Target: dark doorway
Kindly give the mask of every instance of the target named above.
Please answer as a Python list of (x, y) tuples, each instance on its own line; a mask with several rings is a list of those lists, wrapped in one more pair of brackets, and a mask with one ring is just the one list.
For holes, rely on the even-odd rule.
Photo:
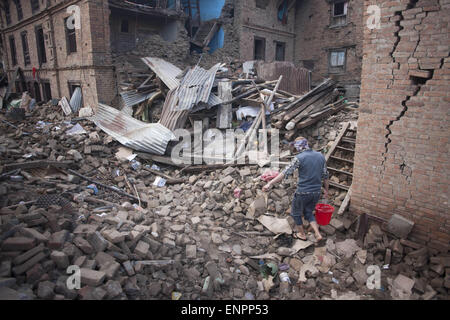
[(277, 61), (285, 61), (285, 47), (286, 47), (285, 43), (281, 42), (276, 42), (276, 46), (275, 59)]
[(42, 90), (44, 98), (44, 102), (47, 102), (51, 100), (52, 98), (51, 91), (51, 87), (49, 82), (47, 81), (43, 82), (42, 83)]
[(42, 102), (41, 92), (40, 91), (40, 87), (38, 83), (39, 82), (34, 82), (34, 94), (36, 102), (37, 103)]
[(264, 38), (255, 37), (254, 40), (254, 60), (265, 60), (265, 57), (266, 43)]

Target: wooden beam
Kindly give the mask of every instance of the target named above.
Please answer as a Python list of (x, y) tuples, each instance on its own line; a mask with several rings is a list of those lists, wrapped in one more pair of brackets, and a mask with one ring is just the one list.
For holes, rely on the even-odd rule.
[[(220, 129), (230, 129), (232, 126), (232, 104), (223, 104), (218, 107), (217, 113), (217, 122), (216, 127)], [(225, 101), (232, 99), (232, 81), (220, 81), (218, 84), (218, 90), (219, 98)]]
[(167, 184), (173, 184), (184, 183), (185, 181), (184, 179), (180, 179), (174, 178), (170, 176), (159, 171), (144, 167), (143, 168), (143, 169), (155, 175), (157, 175), (165, 179)]
[(330, 180), (329, 181), (329, 185), (343, 190), (348, 191), (349, 189), (349, 187), (347, 186), (342, 185), (334, 182)]
[(352, 193), (351, 185), (340, 207), (338, 211), (338, 215), (342, 215), (344, 213), (348, 206), (349, 205)]
[(354, 151), (356, 150), (347, 148), (339, 146), (338, 146), (335, 148), (342, 150), (348, 151), (351, 152), (356, 152)]
[(217, 31), (219, 27), (219, 24), (216, 22), (214, 22), (214, 23), (206, 38), (204, 40), (202, 44), (202, 47), (204, 47), (208, 46), (209, 43)]
[[(101, 183), (89, 177), (83, 175), (73, 170), (69, 169), (67, 169), (68, 172), (79, 177), (84, 180), (97, 185), (98, 187), (107, 189), (121, 195), (132, 199), (136, 201), (140, 201), (140, 199), (130, 194), (129, 194), (122, 190), (116, 187), (112, 187)], [(145, 203), (146, 205), (146, 202), (142, 202)]]
[(330, 167), (328, 167), (328, 171), (329, 170), (343, 174), (350, 175), (348, 176), (353, 176), (353, 174), (352, 173), (337, 169)]
[(267, 155), (268, 150), (267, 141), (267, 137), (266, 132), (264, 132), (266, 129), (266, 106), (264, 101), (264, 97), (259, 90), (254, 82), (252, 82), (252, 85), (255, 87), (259, 94), (259, 96), (262, 102), (260, 105), (261, 107), (262, 121), (263, 139), (263, 143), (264, 151)]
[(333, 108), (331, 108), (319, 114), (315, 114), (310, 116), (311, 117), (297, 124), (296, 127), (298, 129), (302, 129), (322, 119), (339, 111), (346, 106), (345, 105), (344, 103), (343, 105)]
[(73, 162), (71, 161), (59, 161), (41, 160), (38, 160), (34, 161), (19, 163), (6, 164), (3, 166), (5, 171), (9, 171), (17, 169), (23, 169), (42, 168), (49, 167), (62, 168), (66, 168), (70, 166)]
[(184, 172), (194, 172), (203, 171), (201, 172), (207, 171), (224, 169), (231, 166), (234, 167), (234, 166), (238, 167), (240, 166), (253, 167), (257, 165), (250, 165), (245, 163), (241, 164), (237, 163), (228, 163), (228, 164), (208, 165), (207, 165), (188, 166), (181, 170)]
[(137, 154), (138, 156), (139, 157), (143, 159), (152, 161), (169, 165), (181, 168), (185, 166), (182, 164), (176, 164), (172, 161), (170, 157), (167, 157), (154, 155), (147, 153), (138, 152)]
[(352, 144), (356, 144), (356, 139), (352, 138), (344, 137), (342, 139), (343, 142), (351, 143)]
[(330, 148), (325, 157), (326, 161), (328, 161), (329, 157), (332, 155), (335, 150), (337, 146), (340, 142), (345, 133), (348, 128), (350, 124), (349, 122), (346, 122), (341, 130), (341, 131)]
[(346, 159), (334, 156), (330, 156), (330, 158), (341, 161), (347, 162), (352, 164), (355, 163), (351, 160)]

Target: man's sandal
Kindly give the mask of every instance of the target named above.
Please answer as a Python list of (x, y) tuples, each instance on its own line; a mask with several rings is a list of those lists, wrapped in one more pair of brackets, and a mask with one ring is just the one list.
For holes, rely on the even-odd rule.
[(304, 241), (306, 241), (307, 240), (306, 235), (303, 239), (299, 234), (300, 234), (299, 232), (295, 232), (294, 234), (293, 232), (293, 237), (294, 239), (298, 239)]
[(326, 242), (324, 237), (321, 238), (323, 239), (318, 240), (317, 239), (314, 243), (315, 246), (319, 246), (322, 245)]

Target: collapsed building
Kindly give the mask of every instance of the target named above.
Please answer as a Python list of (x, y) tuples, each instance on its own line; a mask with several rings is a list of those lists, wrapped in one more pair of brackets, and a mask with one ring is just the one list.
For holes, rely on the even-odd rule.
[(77, 86), (81, 88), (84, 103), (94, 108), (99, 101), (110, 105), (119, 92), (118, 85), (124, 78), (122, 74), (124, 68), (139, 64), (139, 56), (158, 56), (180, 67), (190, 64), (195, 64), (202, 58), (209, 67), (220, 61), (228, 62), (235, 60), (289, 61), (313, 71), (313, 84), (330, 76), (351, 89), (359, 84), (362, 40), (359, 33), (362, 16), (362, 8), (359, 1), (321, 1), (319, 7), (312, 1), (235, 1), (229, 0), (201, 1), (132, 1), (110, 0), (80, 1), (46, 1), (44, 5), (38, 1), (6, 0), (2, 2), (2, 39), (5, 70), (11, 82), (11, 91), (18, 93), (28, 91), (38, 102), (46, 102), (53, 98), (70, 97)]
[[(71, 95), (81, 88), (84, 102), (97, 110), (91, 118), (67, 114), (63, 106), (47, 104), (31, 110), (14, 124), (0, 118), (5, 138), (0, 144), (2, 194), (0, 215), (3, 296), (51, 299), (199, 298), (278, 299), (447, 299), (450, 286), (447, 169), (448, 147), (448, 3), (436, 0), (377, 0), (381, 22), (369, 27), (371, 1), (146, 1), (69, 1), (47, 6), (33, 18), (12, 25), (10, 3), (3, 40), (7, 62), (15, 62), (19, 68), (7, 68), (11, 91), (27, 90), (37, 100)], [(313, 148), (325, 153), (330, 177), (330, 200), (337, 211), (328, 225), (319, 227), (327, 235), (326, 246), (313, 248), (314, 236), (308, 235), (307, 243), (284, 236), (292, 233), (287, 216), (296, 179), (290, 179), (268, 195), (261, 192), (262, 184), (278, 174), (267, 159), (241, 167), (236, 163), (202, 164), (175, 163), (167, 154), (176, 129), (194, 130), (196, 120), (202, 120), (200, 127), (218, 131), (244, 125), (229, 115), (243, 106), (253, 106), (254, 120), (247, 125), (245, 138), (249, 139), (260, 126), (280, 130), (285, 139), (280, 165), (292, 158), (287, 141), (301, 134), (313, 142)], [(66, 9), (77, 4), (92, 23), (87, 35), (76, 28), (52, 47), (38, 45), (54, 37), (36, 29), (37, 54), (33, 59), (52, 61), (52, 68), (34, 68), (26, 36), (42, 18), (60, 20), (74, 15)], [(71, 262), (82, 268), (82, 291), (67, 290), (63, 272)], [(382, 268), (381, 288), (370, 289), (366, 286), (368, 265)], [(362, 75), (361, 104), (349, 103), (335, 83), (346, 89), (346, 94), (357, 98), (361, 71)], [(287, 273), (300, 289), (276, 277), (278, 269)], [(15, 36), (22, 41), (23, 65), (16, 56)], [(119, 94), (126, 106), (108, 107)], [(158, 107), (163, 107), (159, 118), (145, 113)], [(230, 159), (239, 160), (242, 143)], [(67, 57), (55, 53), (73, 50)], [(71, 58), (72, 67), (60, 67)], [(286, 87), (301, 80), (297, 88)], [(156, 96), (163, 104), (152, 104)], [(42, 94), (49, 86), (51, 95)]]

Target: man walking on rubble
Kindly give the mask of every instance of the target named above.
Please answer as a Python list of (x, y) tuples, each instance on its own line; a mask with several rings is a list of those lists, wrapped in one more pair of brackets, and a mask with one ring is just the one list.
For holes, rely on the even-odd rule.
[(279, 175), (264, 186), (262, 191), (267, 192), (274, 185), (293, 174), (296, 169), (298, 169), (298, 183), (292, 204), (291, 215), (295, 221), (296, 227), (293, 237), (297, 239), (306, 240), (306, 235), (303, 227), (302, 214), (310, 223), (315, 233), (316, 240), (319, 241), (323, 239), (319, 231), (318, 225), (314, 216), (313, 211), (320, 198), (321, 192), (322, 180), (323, 178), (325, 187), (324, 198), (328, 200), (328, 191), (329, 185), (328, 178), (328, 174), (325, 157), (320, 153), (309, 148), (308, 142), (304, 137), (299, 137), (294, 141), (293, 145), (299, 154), (295, 156), (290, 165), (285, 168)]

